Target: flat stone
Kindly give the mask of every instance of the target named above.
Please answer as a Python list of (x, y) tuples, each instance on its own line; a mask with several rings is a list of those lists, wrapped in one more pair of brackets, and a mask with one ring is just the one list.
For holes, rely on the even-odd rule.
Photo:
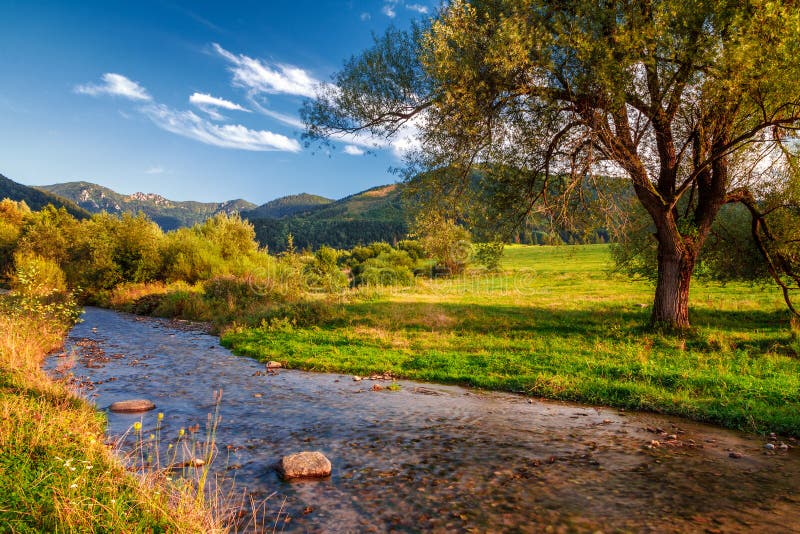
[(130, 400), (120, 401), (112, 403), (109, 407), (109, 411), (120, 413), (136, 413), (149, 411), (155, 409), (156, 405), (148, 399), (134, 399)]
[(267, 369), (277, 369), (282, 368), (282, 364), (280, 362), (274, 361), (268, 361), (266, 365)]
[(330, 476), (332, 469), (331, 461), (320, 452), (316, 451), (308, 451), (284, 456), (278, 464), (278, 470), (283, 479), (302, 478), (320, 478)]

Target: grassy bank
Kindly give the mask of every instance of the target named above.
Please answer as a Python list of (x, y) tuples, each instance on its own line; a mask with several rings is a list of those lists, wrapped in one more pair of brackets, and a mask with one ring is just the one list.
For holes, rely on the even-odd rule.
[(223, 334), (222, 343), (240, 354), (281, 361), (294, 368), (360, 374), (390, 372), (399, 377), (521, 392), (535, 396), (675, 414), (743, 430), (800, 435), (800, 360), (796, 330), (789, 329), (789, 319), (777, 290), (741, 284), (709, 285), (695, 283), (691, 296), (691, 319), (696, 331), (687, 336), (664, 335), (646, 331), (654, 287), (609, 272), (609, 251), (605, 245), (563, 247), (508, 247), (501, 274), (474, 274), (456, 279), (420, 280), (412, 288), (372, 290), (351, 294), (313, 326), (297, 326), (288, 321), (275, 321), (258, 328), (234, 328)]
[(0, 531), (9, 532), (207, 532), (215, 526), (210, 514), (194, 502), (186, 492), (168, 486), (154, 475), (148, 478), (135, 477), (128, 473), (104, 443), (104, 422), (102, 416), (87, 404), (70, 393), (63, 384), (52, 382), (40, 368), (45, 354), (61, 345), (68, 325), (59, 318), (63, 310), (38, 306), (26, 307), (0, 296), (0, 440)]

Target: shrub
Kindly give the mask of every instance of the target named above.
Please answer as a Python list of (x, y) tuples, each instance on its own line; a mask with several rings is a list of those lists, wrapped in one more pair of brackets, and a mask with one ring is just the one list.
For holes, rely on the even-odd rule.
[(503, 255), (504, 247), (504, 243), (500, 241), (477, 243), (473, 245), (474, 249), (474, 257), (477, 263), (485, 267), (487, 270), (494, 271), (499, 269), (499, 265)]
[(345, 288), (348, 284), (348, 277), (342, 272), (337, 263), (339, 253), (335, 250), (326, 246), (324, 246), (319, 249), (305, 266), (303, 271), (306, 283), (310, 289), (328, 292), (334, 292)]
[(17, 253), (14, 257), (15, 271), (12, 276), (11, 287), (13, 291), (23, 297), (29, 297), (41, 299), (49, 299), (55, 296), (64, 295), (67, 291), (66, 278), (63, 272), (56, 262), (33, 253)]

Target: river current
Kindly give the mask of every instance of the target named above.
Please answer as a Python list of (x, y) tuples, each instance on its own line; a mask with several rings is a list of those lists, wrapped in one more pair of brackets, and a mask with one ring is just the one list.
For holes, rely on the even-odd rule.
[[(84, 320), (71, 331), (64, 353), (48, 359), (47, 367), (53, 374), (71, 373), (82, 394), (101, 410), (118, 400), (149, 398), (158, 408), (144, 414), (107, 413), (109, 437), (128, 436), (120, 441), (123, 452), (133, 444), (131, 425), (141, 420), (146, 436), (154, 430), (159, 412), (164, 414), (160, 436), (163, 444), (176, 440), (181, 429), (204, 428), (214, 405), (214, 392), (222, 389), (216, 442), (219, 453), (211, 468), (257, 499), (267, 497), (269, 530), (293, 532), (614, 532), (707, 532), (800, 531), (800, 456), (796, 448), (782, 449), (778, 437), (772, 451), (765, 448), (768, 439), (665, 416), (529, 399), (523, 396), (399, 380), (399, 389), (381, 381), (353, 381), (352, 376), (284, 370), (269, 375), (263, 363), (231, 354), (210, 334), (172, 322), (87, 307)], [(284, 482), (273, 467), (283, 454), (318, 449), (331, 459), (334, 474), (325, 480)]]

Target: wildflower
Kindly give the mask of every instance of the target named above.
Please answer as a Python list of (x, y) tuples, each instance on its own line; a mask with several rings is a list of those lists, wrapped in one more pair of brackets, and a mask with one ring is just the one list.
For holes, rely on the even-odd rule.
[(70, 488), (73, 489), (77, 488), (77, 484), (75, 483), (74, 483), (70, 485)]
[(164, 417), (164, 413), (163, 412), (159, 412), (157, 416), (158, 421), (162, 421)]
[(85, 468), (86, 470), (90, 470), (94, 467), (91, 465), (86, 465)]
[(142, 426), (141, 422), (138, 421), (133, 424), (133, 426), (134, 430), (138, 432), (141, 431)]
[(185, 429), (183, 428), (182, 427), (179, 431), (179, 436), (183, 437), (185, 433)]
[(150, 439), (153, 440), (155, 439), (155, 435), (154, 434), (150, 434)]

